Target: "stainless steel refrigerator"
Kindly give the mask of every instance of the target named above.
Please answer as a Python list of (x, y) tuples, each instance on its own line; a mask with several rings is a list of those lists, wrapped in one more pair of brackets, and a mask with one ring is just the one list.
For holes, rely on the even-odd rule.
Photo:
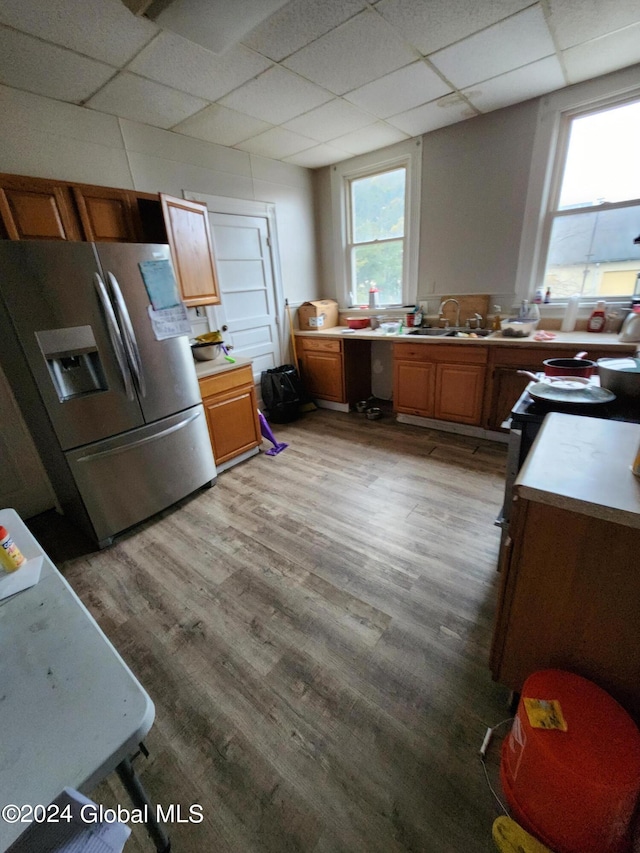
[(158, 512), (201, 487), (215, 481), (216, 471), (191, 351), (186, 335), (157, 340), (149, 314), (150, 301), (139, 264), (146, 261), (169, 261), (169, 246), (144, 244), (23, 241), (1, 241), (0, 246), (0, 359), (63, 510), (104, 548), (113, 536)]

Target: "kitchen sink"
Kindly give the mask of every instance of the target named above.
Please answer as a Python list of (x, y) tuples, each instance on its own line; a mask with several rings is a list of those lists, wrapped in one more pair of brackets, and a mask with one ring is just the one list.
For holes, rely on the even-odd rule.
[(419, 328), (411, 330), (408, 334), (413, 335), (436, 337), (462, 337), (470, 335), (472, 333), (477, 337), (486, 337), (492, 334), (492, 330), (488, 329), (475, 329), (471, 330), (465, 327), (455, 328)]

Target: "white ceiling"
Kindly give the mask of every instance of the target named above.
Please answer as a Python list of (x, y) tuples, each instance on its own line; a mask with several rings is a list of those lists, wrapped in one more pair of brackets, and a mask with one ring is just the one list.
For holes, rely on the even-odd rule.
[(118, 0), (0, 0), (0, 83), (211, 142), (311, 168), (322, 166), (640, 62), (640, 0), (371, 0), (291, 0), (223, 53), (215, 53), (142, 17), (136, 17)]

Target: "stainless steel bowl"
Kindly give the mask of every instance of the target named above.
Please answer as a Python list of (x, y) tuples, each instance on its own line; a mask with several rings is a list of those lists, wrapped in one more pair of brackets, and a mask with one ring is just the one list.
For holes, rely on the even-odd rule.
[(221, 349), (221, 343), (209, 343), (203, 342), (192, 344), (191, 347), (194, 359), (201, 361), (214, 360), (220, 355)]

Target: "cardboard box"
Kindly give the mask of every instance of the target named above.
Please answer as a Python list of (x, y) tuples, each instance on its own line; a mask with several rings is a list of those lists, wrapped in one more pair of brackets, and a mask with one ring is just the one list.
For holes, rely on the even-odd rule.
[(299, 330), (306, 330), (315, 331), (333, 327), (338, 325), (338, 304), (336, 300), (330, 299), (305, 302), (298, 309)]

